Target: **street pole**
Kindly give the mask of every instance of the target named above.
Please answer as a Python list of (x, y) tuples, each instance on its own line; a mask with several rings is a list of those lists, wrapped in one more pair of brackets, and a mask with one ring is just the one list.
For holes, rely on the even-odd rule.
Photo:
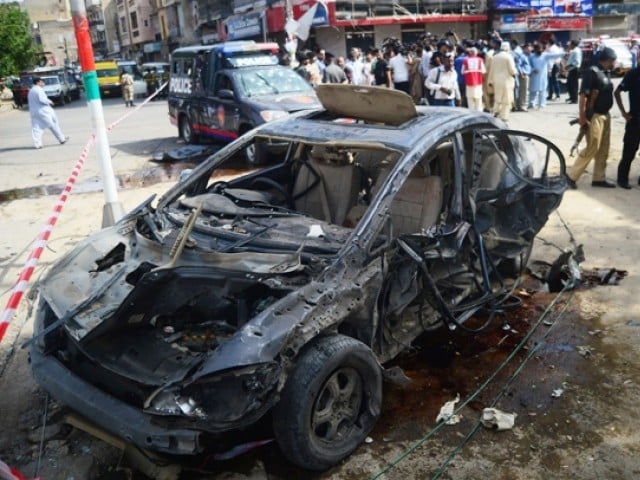
[(83, 81), (87, 100), (96, 137), (96, 145), (102, 178), (105, 201), (102, 223), (103, 228), (115, 224), (124, 214), (124, 208), (118, 200), (117, 189), (111, 159), (103, 110), (97, 78), (88, 20), (86, 14), (84, 0), (71, 0), (70, 3), (75, 35), (78, 49), (78, 55), (83, 73)]

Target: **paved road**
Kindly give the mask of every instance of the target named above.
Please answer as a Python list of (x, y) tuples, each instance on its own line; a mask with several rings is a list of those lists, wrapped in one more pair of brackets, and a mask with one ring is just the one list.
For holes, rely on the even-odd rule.
[[(0, 170), (0, 192), (40, 185), (64, 183), (73, 169), (92, 131), (90, 111), (83, 99), (56, 109), (63, 132), (71, 139), (65, 144), (60, 146), (50, 131), (44, 132), (44, 149), (36, 150), (32, 148), (29, 114), (27, 110), (0, 111)], [(169, 123), (167, 103), (162, 100), (150, 102), (138, 110), (127, 109), (120, 98), (103, 100), (105, 122), (108, 126), (127, 113), (132, 113), (108, 134), (114, 172), (120, 175), (136, 171), (145, 166), (153, 152), (176, 146), (177, 130)], [(91, 153), (79, 178), (80, 182), (89, 180), (100, 174), (95, 148)]]

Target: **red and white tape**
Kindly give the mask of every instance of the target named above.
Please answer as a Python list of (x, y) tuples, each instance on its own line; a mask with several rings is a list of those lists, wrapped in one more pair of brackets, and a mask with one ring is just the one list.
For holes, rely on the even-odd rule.
[(48, 219), (34, 244), (28, 259), (20, 274), (19, 278), (14, 288), (0, 319), (0, 342), (1, 342), (25, 292), (36, 265), (46, 245), (50, 235), (62, 211), (64, 205), (68, 198), (89, 153), (95, 141), (95, 134), (93, 134), (82, 151), (80, 156), (57, 202), (54, 206)]
[[(64, 205), (68, 198), (89, 153), (95, 142), (95, 132), (90, 138), (82, 151), (77, 163), (48, 219), (34, 244), (34, 246), (14, 288), (0, 319), (0, 342), (2, 342), (11, 321), (16, 312), (22, 298), (26, 290), (37, 263), (48, 241), (50, 235), (62, 211)], [(113, 130), (116, 126), (150, 101), (162, 91), (167, 85), (166, 81), (155, 93), (147, 98), (133, 110), (122, 116), (106, 128), (108, 132)]]

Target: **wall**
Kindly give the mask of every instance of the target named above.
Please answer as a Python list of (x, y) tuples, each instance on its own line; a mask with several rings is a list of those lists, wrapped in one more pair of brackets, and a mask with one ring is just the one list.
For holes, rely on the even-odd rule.
[(318, 27), (316, 30), (316, 42), (320, 47), (324, 48), (326, 52), (330, 52), (337, 56), (345, 56), (346, 52), (346, 40), (344, 30), (343, 28), (325, 27)]

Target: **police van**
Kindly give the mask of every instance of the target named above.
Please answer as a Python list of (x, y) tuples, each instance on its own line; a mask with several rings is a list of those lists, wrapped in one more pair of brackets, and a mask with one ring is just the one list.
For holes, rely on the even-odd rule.
[(302, 77), (289, 68), (278, 65), (278, 45), (274, 43), (258, 43), (251, 41), (231, 41), (219, 44), (191, 46), (176, 49), (172, 52), (171, 59), (168, 105), (170, 120), (178, 129), (179, 135), (186, 143), (197, 143), (200, 138), (206, 137), (216, 140), (231, 141), (258, 125), (299, 110), (316, 108), (320, 105), (313, 89)]

